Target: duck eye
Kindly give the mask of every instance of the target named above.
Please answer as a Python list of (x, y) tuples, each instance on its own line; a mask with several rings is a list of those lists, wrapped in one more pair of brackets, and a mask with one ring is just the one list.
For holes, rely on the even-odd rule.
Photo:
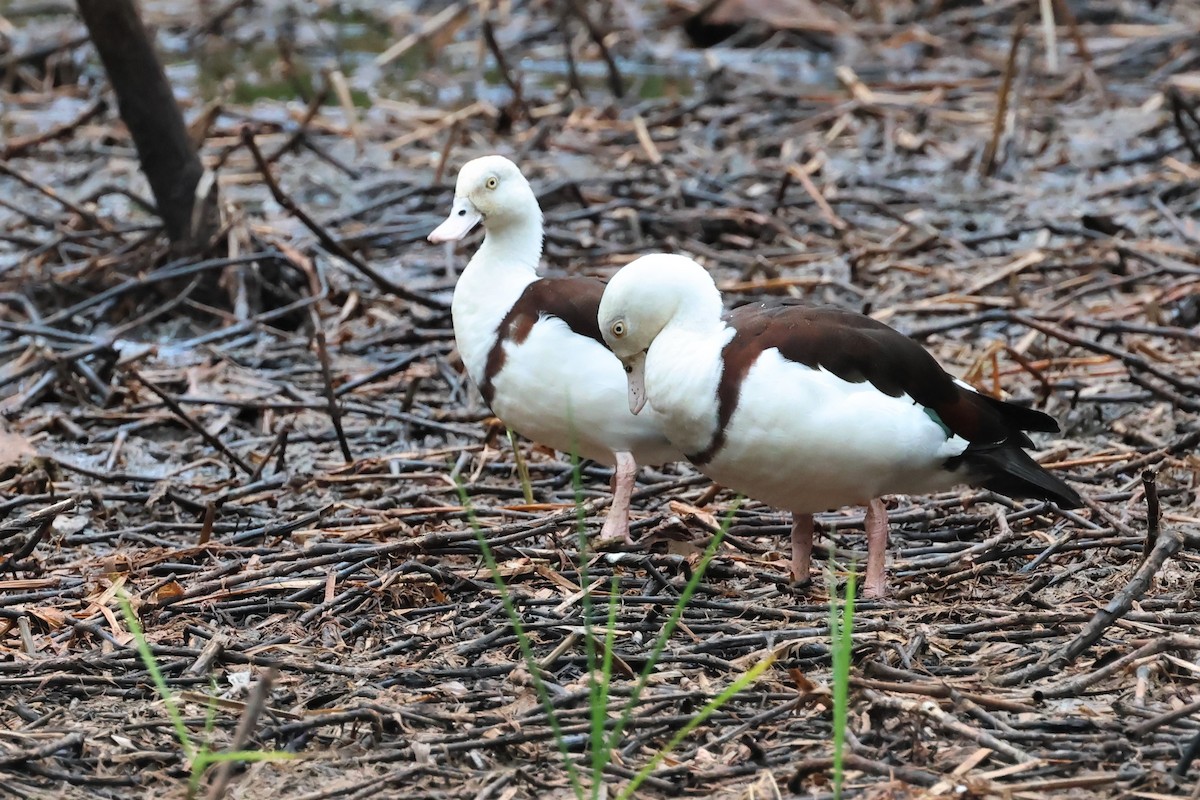
[(626, 334), (626, 327), (624, 321), (615, 321), (611, 327), (611, 331), (614, 336), (620, 337)]
[(632, 366), (628, 365), (624, 365), (624, 370), (627, 374), (631, 374), (633, 370)]
[(489, 189), (495, 189), (498, 184), (497, 178), (493, 176), (488, 178), (486, 182), (486, 187)]

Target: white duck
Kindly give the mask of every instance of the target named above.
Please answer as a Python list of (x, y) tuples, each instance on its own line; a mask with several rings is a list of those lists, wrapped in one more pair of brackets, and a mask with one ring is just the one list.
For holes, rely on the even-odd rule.
[(605, 339), (626, 368), (630, 408), (638, 412), (646, 402), (662, 416), (665, 435), (710, 479), (763, 502), (793, 511), (792, 572), (798, 580), (808, 579), (815, 512), (852, 504), (866, 505), (868, 556), (864, 590), (870, 596), (885, 595), (884, 563), (888, 526), (881, 495), (930, 493), (970, 482), (1011, 496), (1050, 499), (1069, 509), (1083, 502), (1074, 489), (1039, 466), (1021, 448), (1033, 446), (1024, 431), (1057, 432), (1058, 424), (1044, 413), (989, 398), (947, 374), (919, 344), (882, 323), (852, 312), (787, 304), (752, 304), (724, 314), (721, 296), (708, 272), (691, 258), (661, 254), (641, 257), (620, 270), (609, 282), (599, 306), (599, 325)]
[(635, 416), (628, 408), (623, 367), (605, 345), (596, 322), (604, 281), (588, 277), (540, 278), (537, 273), (543, 245), (543, 216), (532, 188), (513, 162), (501, 156), (488, 156), (468, 162), (459, 172), (451, 215), (427, 237), (434, 243), (461, 240), (482, 220), (486, 237), (459, 277), (451, 304), (456, 342), (468, 374), (493, 412), (516, 432), (543, 445), (616, 467), (613, 480), (614, 498), (600, 536), (620, 535), (629, 542), (629, 506), (639, 463), (659, 464), (682, 458), (662, 434), (657, 414)]

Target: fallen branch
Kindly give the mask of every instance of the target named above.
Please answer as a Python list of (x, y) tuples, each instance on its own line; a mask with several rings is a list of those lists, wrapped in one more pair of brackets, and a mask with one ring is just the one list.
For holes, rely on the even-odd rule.
[(514, 73), (495, 36), (494, 29), (490, 19), (485, 17), (482, 22), (482, 33), (487, 47), (495, 59), (503, 80), (513, 93), (514, 100), (525, 119), (530, 119), (530, 110), (524, 98), (520, 82)]
[(132, 377), (161, 399), (166, 406), (189, 428), (201, 436), (203, 440), (215, 448), (248, 475), (253, 474), (254, 470), (248, 463), (235, 453), (217, 437), (209, 432), (204, 426), (188, 415), (176, 399), (163, 389), (137, 372), (134, 368), (127, 366), (123, 369)]
[(984, 152), (980, 165), (980, 174), (984, 177), (989, 177), (994, 173), (1000, 140), (1004, 131), (1010, 96), (1015, 75), (1017, 57), (1026, 25), (1033, 15), (1034, 7), (1029, 5), (1020, 12), (1015, 22), (1008, 55), (998, 95), (991, 136)]
[(77, 129), (93, 119), (105, 113), (108, 109), (108, 103), (101, 97), (81, 112), (75, 119), (65, 123), (51, 127), (45, 131), (31, 136), (15, 139), (9, 142), (0, 153), (0, 159), (6, 160), (23, 155), (40, 145), (53, 140), (67, 137)]
[(254, 134), (248, 125), (241, 128), (241, 139), (250, 152), (266, 184), (274, 199), (314, 234), (326, 250), (347, 262), (381, 289), (404, 299), (435, 310), (447, 310), (449, 305), (441, 301), (410, 290), (386, 278), (349, 250), (307, 214), (287, 195), (283, 192), (271, 173), (270, 168), (254, 139)]
[(1051, 658), (998, 677), (996, 683), (1001, 686), (1011, 686), (1042, 678), (1061, 671), (1101, 638), (1107, 629), (1130, 610), (1133, 604), (1143, 596), (1153, 579), (1168, 559), (1182, 548), (1185, 539), (1173, 529), (1162, 529), (1159, 534), (1152, 550), (1127, 585), (1104, 607), (1096, 612), (1081, 632), (1064, 648)]
[(1156, 473), (1150, 469), (1143, 471), (1141, 477), (1145, 494), (1147, 509), (1147, 534), (1143, 550), (1143, 561), (1148, 558), (1160, 534), (1160, 528), (1161, 512), (1156, 483)]
[(0, 768), (9, 768), (19, 766), (37, 760), (51, 756), (62, 750), (68, 750), (78, 751), (82, 746), (86, 735), (82, 732), (75, 732), (31, 750), (6, 755), (0, 758)]
[[(248, 744), (252, 733), (265, 708), (278, 673), (275, 668), (268, 668), (250, 690), (241, 716), (228, 749), (230, 751), (242, 751)], [(233, 774), (234, 762), (225, 760), (218, 767), (207, 794), (208, 800), (219, 800), (223, 797)]]

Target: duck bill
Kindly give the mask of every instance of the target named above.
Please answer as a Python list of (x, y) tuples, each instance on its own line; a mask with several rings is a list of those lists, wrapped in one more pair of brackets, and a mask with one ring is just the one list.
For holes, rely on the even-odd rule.
[(647, 399), (645, 384), (645, 353), (640, 353), (625, 362), (628, 386), (628, 398), (630, 411), (636, 416), (645, 406)]
[(441, 243), (461, 240), (481, 221), (482, 216), (469, 199), (462, 197), (456, 197), (450, 214), (447, 219), (431, 232), (428, 236), (428, 241), (435, 243)]

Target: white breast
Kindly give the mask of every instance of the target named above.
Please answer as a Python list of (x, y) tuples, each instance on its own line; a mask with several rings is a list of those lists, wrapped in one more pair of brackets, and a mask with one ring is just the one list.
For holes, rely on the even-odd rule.
[(495, 341), (498, 328), (504, 317), (516, 302), (525, 288), (538, 277), (530, 270), (488, 269), (478, 254), (468, 264), (457, 282), (452, 301), (452, 317), (456, 344), (469, 376), (478, 387), (483, 381), (488, 355)]
[(662, 428), (668, 439), (685, 453), (694, 455), (708, 448), (718, 429), (718, 406), (717, 391), (721, 374), (720, 352), (732, 336), (733, 330), (717, 326), (707, 333), (678, 331), (670, 328), (664, 329), (655, 340), (647, 355), (645, 370), (646, 391), (649, 406), (662, 415)]
[(536, 323), (523, 343), (505, 342), (505, 363), (494, 381), (493, 411), (522, 435), (566, 453), (577, 452), (583, 457), (613, 465), (612, 450), (629, 450), (639, 463), (659, 464), (681, 458), (661, 432), (659, 415), (648, 409), (636, 416), (628, 411), (626, 377), (618, 359), (605, 347), (592, 339), (575, 333), (560, 319), (545, 316)]

